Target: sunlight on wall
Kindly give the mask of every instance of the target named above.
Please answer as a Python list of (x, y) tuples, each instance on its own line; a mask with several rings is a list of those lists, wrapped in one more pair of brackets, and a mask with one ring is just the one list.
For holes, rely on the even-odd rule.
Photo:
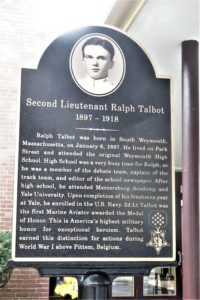
[(35, 22), (36, 29), (42, 27), (46, 31), (51, 31), (52, 35), (57, 35), (77, 27), (98, 24), (102, 24), (109, 13), (111, 8), (114, 4), (115, 0), (72, 0), (68, 1), (64, 0), (51, 1), (47, 0), (39, 1), (41, 0), (35, 0), (38, 1), (39, 10), (39, 14)]

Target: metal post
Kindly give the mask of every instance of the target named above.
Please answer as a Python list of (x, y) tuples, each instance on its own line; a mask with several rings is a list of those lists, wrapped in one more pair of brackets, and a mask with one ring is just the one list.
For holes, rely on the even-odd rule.
[(79, 299), (90, 300), (107, 300), (111, 299), (112, 289), (111, 291), (112, 283), (108, 275), (102, 272), (92, 272), (85, 275), (84, 275), (79, 286)]
[(182, 83), (183, 91), (182, 89), (183, 103), (183, 147), (183, 203), (182, 226), (182, 238), (183, 260), (183, 299), (200, 299), (199, 290), (199, 199), (198, 201), (199, 193), (198, 187), (199, 155), (199, 119), (198, 110), (199, 93), (198, 86), (199, 82), (198, 75), (198, 42), (193, 40), (189, 40), (182, 43)]

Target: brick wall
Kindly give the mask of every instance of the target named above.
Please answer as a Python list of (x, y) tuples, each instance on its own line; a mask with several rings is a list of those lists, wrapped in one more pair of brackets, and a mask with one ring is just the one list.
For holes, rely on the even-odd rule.
[[(52, 19), (54, 12), (58, 17), (63, 11), (63, 7), (65, 0), (31, 0), (0, 0), (0, 34), (1, 44), (0, 67), (0, 158), (0, 231), (12, 231), (12, 210), (14, 190), (14, 171), (16, 132), (17, 108), (18, 107), (19, 95), (20, 72), (21, 68), (36, 68), (42, 54), (51, 41), (67, 30), (63, 26), (64, 21), (62, 18), (58, 19), (52, 31)], [(10, 282), (4, 288), (0, 288), (0, 299), (33, 299), (49, 299), (49, 279), (40, 277), (35, 269), (15, 269), (12, 274)]]
[(16, 299), (20, 300), (24, 299), (37, 300), (45, 300), (49, 299), (48, 295), (49, 285), (49, 279), (47, 278), (43, 278), (41, 279), (38, 275), (37, 271), (34, 269), (14, 269), (10, 280), (4, 288), (0, 288), (0, 299), (3, 300), (9, 300)]

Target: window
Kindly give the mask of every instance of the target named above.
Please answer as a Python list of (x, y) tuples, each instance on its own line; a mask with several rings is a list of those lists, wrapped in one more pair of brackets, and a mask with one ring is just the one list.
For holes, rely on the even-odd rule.
[(112, 297), (134, 297), (134, 277), (132, 276), (123, 276), (115, 278), (112, 284)]
[(143, 279), (143, 295), (146, 296), (152, 296), (171, 295), (175, 296), (176, 294), (176, 268), (174, 267), (157, 267), (153, 269), (152, 270), (149, 276), (144, 276)]
[(78, 297), (78, 283), (76, 278), (74, 277), (67, 276), (65, 277), (61, 277), (51, 278), (50, 281), (50, 299), (56, 299), (54, 300), (61, 299), (77, 299)]

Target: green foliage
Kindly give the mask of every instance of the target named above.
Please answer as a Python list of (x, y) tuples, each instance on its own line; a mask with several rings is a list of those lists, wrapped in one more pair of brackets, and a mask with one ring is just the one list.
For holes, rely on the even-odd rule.
[(8, 262), (11, 258), (11, 232), (0, 232), (0, 273), (2, 273), (7, 270), (8, 266)]

